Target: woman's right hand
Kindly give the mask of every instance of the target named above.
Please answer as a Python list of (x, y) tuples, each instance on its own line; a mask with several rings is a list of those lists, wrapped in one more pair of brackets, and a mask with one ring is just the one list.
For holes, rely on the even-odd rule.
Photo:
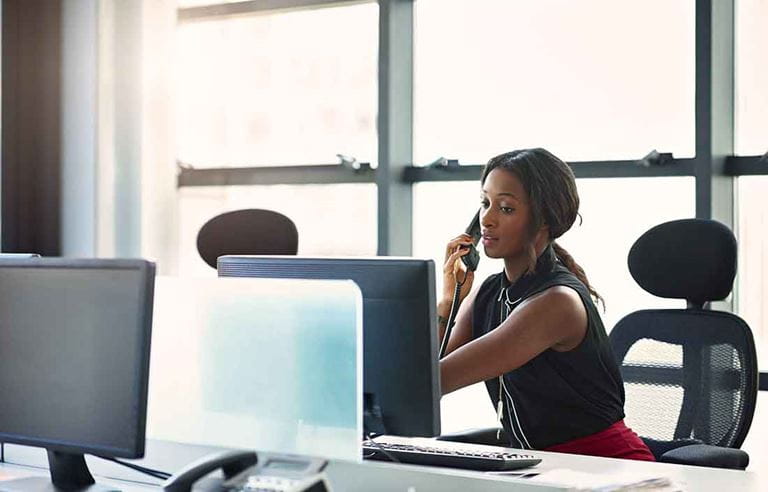
[(448, 313), (442, 313), (445, 305), (449, 311), (452, 302), (455, 289), (458, 282), (463, 282), (461, 288), (458, 302), (460, 303), (467, 296), (471, 289), (474, 278), (474, 272), (466, 269), (461, 257), (469, 253), (468, 246), (472, 245), (472, 238), (467, 234), (462, 234), (449, 242), (446, 247), (445, 260), (443, 270), (444, 281), (442, 297), (438, 307), (439, 315), (447, 317)]

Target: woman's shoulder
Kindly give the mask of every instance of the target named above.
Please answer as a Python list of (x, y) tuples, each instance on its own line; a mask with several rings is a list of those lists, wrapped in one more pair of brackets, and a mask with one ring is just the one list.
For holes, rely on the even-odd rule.
[(554, 305), (568, 305), (574, 308), (583, 307), (580, 294), (572, 288), (567, 285), (561, 284), (555, 284), (537, 291), (525, 299), (529, 302), (535, 301), (544, 306), (550, 307)]
[(579, 291), (587, 289), (575, 274), (574, 274), (563, 265), (559, 263), (557, 263), (552, 270), (541, 276), (539, 283), (539, 291), (547, 289), (556, 286), (566, 286)]
[(531, 290), (529, 297), (538, 296), (544, 293), (552, 293), (551, 298), (563, 299), (569, 296), (573, 298), (580, 298), (585, 307), (590, 306), (594, 307), (594, 302), (586, 286), (569, 270), (564, 266), (558, 263), (551, 271), (541, 277), (535, 288)]

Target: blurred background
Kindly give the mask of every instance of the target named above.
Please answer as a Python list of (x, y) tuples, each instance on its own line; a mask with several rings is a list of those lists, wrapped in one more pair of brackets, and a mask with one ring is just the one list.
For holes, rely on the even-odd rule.
[[(581, 198), (581, 219), (559, 242), (569, 250), (606, 301), (603, 319), (608, 331), (624, 315), (636, 309), (681, 305), (643, 292), (629, 275), (626, 258), (631, 244), (647, 229), (666, 220), (693, 217), (720, 219), (735, 231), (739, 242), (739, 268), (735, 293), (719, 307), (738, 313), (753, 328), (761, 352), (767, 351), (768, 309), (767, 215), (768, 164), (760, 159), (768, 150), (767, 0), (738, 0), (710, 25), (698, 25), (696, 0), (413, 0), (348, 1), (309, 0), (214, 2), (207, 0), (69, 0), (65, 2), (3, 1), (2, 66), (2, 251), (30, 251), (63, 256), (138, 256), (156, 259), (160, 274), (179, 276), (216, 276), (197, 254), (195, 236), (205, 221), (220, 213), (243, 208), (266, 208), (281, 212), (297, 223), (300, 254), (350, 256), (395, 255), (433, 258), (440, 270), (445, 242), (464, 230), (479, 204), (479, 167), (498, 152), (542, 146), (573, 165)], [(495, 417), (482, 387), (474, 386), (443, 398), (443, 431), (493, 424)], [(503, 268), (499, 262), (482, 258), (476, 281)], [(642, 166), (640, 160), (654, 149), (669, 158), (661, 165)], [(709, 56), (701, 47), (708, 40), (722, 41)]]

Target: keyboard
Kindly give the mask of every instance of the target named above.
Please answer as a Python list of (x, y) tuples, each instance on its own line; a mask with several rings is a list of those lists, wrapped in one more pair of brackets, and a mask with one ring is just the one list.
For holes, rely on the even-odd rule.
[(440, 441), (422, 438), (405, 438), (390, 436), (376, 437), (375, 442), (364, 440), (362, 446), (364, 459), (387, 461), (393, 462), (393, 458), (401, 463), (467, 469), (479, 471), (507, 471), (534, 466), (541, 462), (541, 459), (529, 454), (520, 453), (493, 446), (489, 446)]

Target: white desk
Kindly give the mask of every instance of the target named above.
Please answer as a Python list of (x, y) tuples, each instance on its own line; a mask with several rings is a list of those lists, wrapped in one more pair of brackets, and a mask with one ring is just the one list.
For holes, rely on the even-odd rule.
[[(416, 491), (427, 490), (453, 491), (472, 490), (530, 490), (520, 485), (531, 483), (524, 479), (456, 470), (429, 468), (430, 474), (422, 476), (414, 474), (407, 477), (403, 470), (426, 470), (422, 467), (366, 462), (363, 467), (356, 467), (346, 463), (336, 462), (327, 471), (338, 491), (365, 491), (407, 490), (404, 480), (409, 480)], [(742, 471), (603, 458), (537, 451), (531, 453), (541, 457), (543, 462), (535, 468), (541, 472), (557, 468), (564, 468), (598, 474), (609, 472), (614, 473), (639, 474), (644, 473), (668, 477), (689, 491), (715, 491), (732, 490), (742, 492), (755, 492), (768, 490), (768, 477), (757, 471)], [(517, 484), (520, 488), (515, 488), (512, 484)]]
[[(326, 470), (334, 492), (423, 491), (457, 492), (470, 490), (497, 491), (528, 491), (559, 490), (534, 485), (528, 479), (459, 470), (434, 468), (376, 462), (353, 463), (333, 460)], [(543, 460), (537, 468), (540, 472), (556, 468), (565, 468), (592, 473), (646, 473), (668, 477), (691, 491), (713, 491), (732, 490), (742, 492), (755, 492), (768, 490), (768, 476), (764, 470), (739, 471), (581, 456), (536, 451)], [(217, 450), (211, 447), (197, 446), (149, 440), (147, 444), (147, 457), (137, 463), (172, 473), (191, 461)], [(101, 484), (115, 485), (126, 491), (156, 491), (160, 481), (108, 462), (88, 457), (89, 467)], [(47, 474), (45, 453), (39, 449), (6, 445), (6, 463), (0, 464), (0, 479)]]

